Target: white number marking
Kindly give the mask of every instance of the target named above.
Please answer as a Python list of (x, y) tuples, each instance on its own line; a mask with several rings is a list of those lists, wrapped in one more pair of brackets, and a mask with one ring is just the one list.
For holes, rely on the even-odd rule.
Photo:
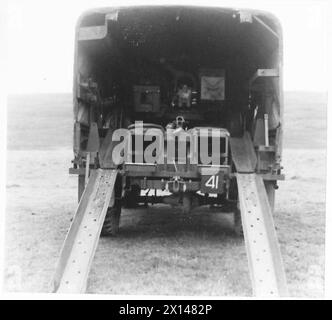
[(213, 189), (218, 189), (219, 181), (219, 176), (217, 175), (212, 175), (207, 181), (205, 184), (206, 187), (209, 187)]

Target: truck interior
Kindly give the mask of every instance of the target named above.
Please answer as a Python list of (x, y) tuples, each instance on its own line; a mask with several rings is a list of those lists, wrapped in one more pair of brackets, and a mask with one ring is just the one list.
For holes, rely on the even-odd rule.
[(90, 123), (97, 123), (101, 139), (106, 135), (109, 128), (127, 128), (138, 120), (164, 128), (173, 124), (179, 115), (187, 128), (202, 127), (216, 127), (228, 129), (232, 136), (241, 135), (245, 129), (255, 136), (256, 119), (263, 119), (266, 112), (269, 117), (269, 134), (272, 145), (279, 124), (281, 100), (279, 89), (280, 85), (279, 68), (282, 58), (280, 52), (281, 35), (278, 21), (269, 14), (252, 11), (239, 11), (231, 9), (183, 7), (129, 7), (112, 11), (102, 10), (86, 14), (81, 18), (77, 30), (74, 89), (74, 106), (75, 120), (80, 129), (76, 150), (85, 150), (86, 146)]

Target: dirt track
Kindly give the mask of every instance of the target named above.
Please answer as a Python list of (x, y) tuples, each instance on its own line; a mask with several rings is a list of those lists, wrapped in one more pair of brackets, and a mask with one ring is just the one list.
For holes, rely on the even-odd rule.
[[(243, 240), (235, 238), (231, 232), (232, 216), (213, 213), (205, 209), (196, 211), (190, 219), (164, 207), (149, 207), (148, 209), (124, 210), (122, 218), (120, 235), (114, 239), (101, 239), (89, 279), (88, 292), (95, 293), (130, 294), (209, 295), (251, 295), (250, 283)], [(12, 147), (7, 156), (7, 180), (6, 263), (7, 271), (5, 277), (7, 290), (11, 291), (46, 292), (50, 290), (50, 284), (59, 252), (76, 206), (76, 177), (67, 174), (72, 154), (70, 148), (54, 149), (58, 147), (55, 143), (47, 150), (36, 150)], [(275, 219), (291, 295), (318, 297), (323, 295), (324, 271), (325, 193), (325, 151), (317, 146), (313, 149), (285, 149), (283, 162), (287, 181), (281, 182), (277, 194)], [(40, 139), (36, 141), (37, 149), (43, 149), (41, 140), (49, 138), (41, 133)], [(68, 129), (65, 137), (59, 136), (66, 141), (72, 139)]]

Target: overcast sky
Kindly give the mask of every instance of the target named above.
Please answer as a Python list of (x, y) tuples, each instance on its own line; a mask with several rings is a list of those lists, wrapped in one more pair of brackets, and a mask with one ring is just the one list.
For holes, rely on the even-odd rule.
[[(127, 3), (135, 3), (135, 1), (127, 1), (83, 0), (79, 1), (17, 0), (10, 0), (8, 10), (8, 57), (9, 61), (8, 70), (8, 93), (61, 92), (70, 92), (72, 87), (73, 52), (74, 44), (74, 30), (76, 21), (81, 12), (89, 8), (110, 6)], [(260, 1), (236, 1), (208, 1), (209, 5), (222, 5), (230, 7), (242, 7), (262, 9), (270, 11), (279, 17), (283, 27), (284, 37), (284, 85), (286, 90), (298, 90), (325, 91), (327, 87), (327, 56), (326, 52), (327, 28), (326, 6), (321, 1), (269, 1), (269, 5)], [(189, 1), (167, 1), (167, 3), (186, 4), (194, 4), (198, 2), (193, 0)], [(156, 0), (149, 3), (157, 4)]]

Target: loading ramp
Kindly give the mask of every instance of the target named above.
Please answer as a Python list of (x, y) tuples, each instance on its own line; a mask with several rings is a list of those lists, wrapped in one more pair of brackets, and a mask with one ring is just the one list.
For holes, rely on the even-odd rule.
[(261, 297), (270, 297), (287, 296), (287, 292), (286, 279), (281, 255), (273, 220), (272, 214), (263, 180), (259, 175), (252, 173), (238, 173), (237, 180), (242, 223), (251, 279), (254, 295)]
[(242, 138), (231, 138), (230, 142), (233, 161), (237, 170), (236, 174), (242, 223), (250, 274), (254, 295), (258, 297), (275, 297), (288, 295), (284, 267), (273, 220), (272, 212), (263, 179), (260, 175), (255, 173), (255, 169), (257, 161), (252, 141), (247, 131)]
[(53, 281), (54, 292), (63, 293), (85, 293), (88, 276), (99, 239), (102, 227), (108, 207), (114, 202), (114, 188), (117, 175), (117, 170), (105, 170), (99, 169), (97, 170), (92, 170), (86, 187), (82, 196), (63, 245)]

